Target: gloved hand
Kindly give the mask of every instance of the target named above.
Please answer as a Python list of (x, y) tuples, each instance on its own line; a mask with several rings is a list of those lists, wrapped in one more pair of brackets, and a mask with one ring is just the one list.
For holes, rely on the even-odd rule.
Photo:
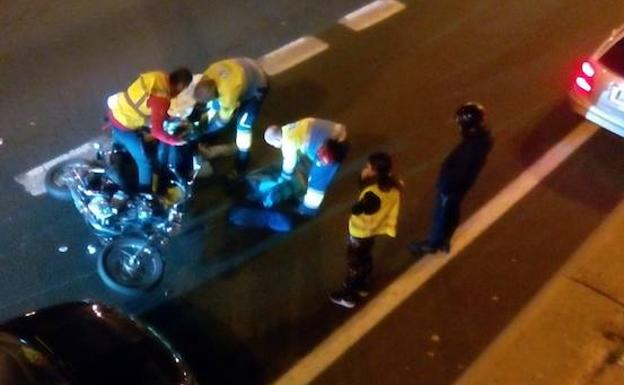
[(186, 144), (188, 139), (187, 136), (192, 126), (193, 125), (186, 120), (175, 118), (170, 118), (163, 123), (163, 128), (168, 135), (176, 137), (176, 139), (179, 141), (173, 145), (177, 146), (181, 146)]
[(206, 116), (209, 121), (213, 119), (217, 114), (221, 108), (220, 103), (218, 99), (214, 99), (206, 103), (205, 109), (206, 107)]
[(267, 193), (275, 187), (279, 182), (275, 180), (271, 179), (263, 179), (258, 185), (258, 191), (265, 194)]
[(168, 118), (170, 119), (164, 121), (163, 124), (163, 128), (166, 133), (173, 136), (177, 134), (181, 121), (179, 118)]
[(279, 185), (275, 185), (274, 188), (270, 189), (265, 195), (263, 200), (262, 203), (265, 208), (270, 208), (272, 207), (281, 201), (281, 191), (279, 187)]

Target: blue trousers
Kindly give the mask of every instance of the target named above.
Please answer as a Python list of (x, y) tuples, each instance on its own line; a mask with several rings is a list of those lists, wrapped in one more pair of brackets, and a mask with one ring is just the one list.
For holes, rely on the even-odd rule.
[(460, 215), (460, 205), (463, 197), (461, 195), (449, 194), (444, 194), (439, 191), (437, 191), (436, 202), (433, 219), (433, 223), (427, 240), (430, 246), (435, 247), (439, 247), (444, 244), (449, 242), (459, 223)]
[[(260, 110), (268, 92), (268, 86), (267, 88), (258, 89), (257, 95), (243, 102), (239, 108), (236, 126), (236, 135), (252, 135), (253, 127), (258, 116), (259, 116)], [(250, 159), (249, 153), (251, 149), (238, 148), (236, 163), (236, 168), (238, 172), (243, 172), (247, 169)]]
[(170, 175), (171, 174), (182, 181), (189, 181), (192, 174), (193, 158), (196, 147), (196, 143), (190, 143), (180, 146), (169, 145), (161, 142), (159, 144), (157, 156), (159, 168), (158, 173), (161, 177)]
[[(265, 87), (258, 90), (255, 96), (243, 101), (236, 112), (236, 136), (243, 135), (252, 135), (255, 122), (259, 116), (260, 110), (268, 92), (268, 87)], [(250, 148), (241, 148), (239, 147), (237, 152), (236, 161), (236, 169), (240, 172), (244, 172), (249, 164), (250, 158)], [(209, 127), (207, 134), (208, 139), (213, 139), (225, 129), (229, 124), (219, 127)]]
[(308, 188), (311, 188), (320, 192), (324, 192), (326, 191), (336, 175), (340, 167), (340, 163), (334, 163), (329, 165), (324, 166), (320, 166), (316, 164), (313, 164), (310, 169), (308, 180)]
[(153, 168), (151, 161), (147, 153), (143, 139), (143, 134), (139, 131), (133, 131), (125, 130), (114, 127), (112, 129), (112, 135), (114, 142), (122, 146), (130, 153), (136, 164), (138, 172), (138, 179), (139, 189), (143, 191), (151, 191)]

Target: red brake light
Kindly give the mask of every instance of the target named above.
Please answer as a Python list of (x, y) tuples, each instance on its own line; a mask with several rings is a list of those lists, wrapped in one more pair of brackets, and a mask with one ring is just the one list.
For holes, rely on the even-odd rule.
[(575, 80), (575, 85), (580, 89), (588, 93), (592, 91), (593, 85), (593, 79), (596, 74), (596, 71), (593, 64), (588, 61), (584, 61), (581, 65), (579, 73)]
[(582, 63), (581, 69), (584, 75), (585, 75), (590, 78), (593, 78), (595, 75), (595, 70), (593, 66), (590, 62), (586, 61)]
[(592, 90), (592, 86), (589, 84), (588, 80), (580, 76), (576, 78), (576, 82), (575, 82), (578, 87), (587, 92), (589, 92)]

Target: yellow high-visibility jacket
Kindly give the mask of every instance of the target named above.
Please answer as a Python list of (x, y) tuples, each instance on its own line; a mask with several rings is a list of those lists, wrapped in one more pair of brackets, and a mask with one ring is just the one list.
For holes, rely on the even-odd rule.
[(128, 88), (126, 91), (115, 94), (108, 99), (108, 106), (114, 119), (128, 129), (135, 130), (149, 125), (151, 112), (147, 102), (151, 96), (170, 99), (170, 90), (168, 74), (161, 71), (154, 71), (141, 74)]
[(216, 84), (218, 95), (219, 107), (218, 118), (225, 123), (229, 121), (241, 102), (252, 96), (258, 88), (267, 86), (266, 76), (260, 68), (253, 60), (246, 58), (234, 58), (220, 61), (211, 65), (204, 71), (202, 80), (207, 79), (213, 80)]
[(380, 208), (374, 213), (370, 215), (364, 214), (357, 215), (352, 214), (349, 221), (349, 232), (351, 236), (358, 238), (366, 238), (378, 235), (387, 235), (394, 238), (396, 234), (397, 221), (400, 207), (400, 193), (398, 189), (392, 188), (388, 191), (382, 191), (376, 183), (362, 190), (359, 197), (360, 201), (370, 191), (379, 198), (381, 202)]
[(324, 144), (326, 140), (331, 139), (339, 141), (344, 141), (347, 135), (345, 126), (339, 123), (327, 120), (317, 118), (307, 117), (295, 122), (282, 126), (282, 143), (283, 171), (286, 173), (292, 173), (298, 161), (299, 153), (303, 154), (312, 160), (315, 158), (318, 148)]

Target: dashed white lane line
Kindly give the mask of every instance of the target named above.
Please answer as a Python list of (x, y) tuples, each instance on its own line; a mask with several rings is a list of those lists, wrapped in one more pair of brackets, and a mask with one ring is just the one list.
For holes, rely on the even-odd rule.
[(386, 19), (399, 12), (405, 9), (406, 6), (401, 2), (394, 0), (376, 0), (348, 14), (338, 21), (339, 23), (355, 31), (360, 31)]
[(459, 227), (453, 240), (451, 252), (447, 255), (428, 256), (415, 264), (328, 337), (319, 345), (277, 380), (273, 385), (298, 385), (309, 384), (322, 373), (426, 282), (523, 198), (597, 131), (598, 127), (585, 121), (575, 129), (527, 169)]
[(278, 74), (328, 49), (329, 45), (320, 39), (312, 36), (304, 36), (284, 46), (261, 57), (258, 61), (266, 73), (271, 76)]
[(48, 161), (43, 164), (15, 177), (15, 181), (22, 185), (28, 193), (34, 196), (38, 196), (45, 193), (44, 179), (48, 170), (59, 163), (71, 158), (83, 158), (92, 159), (95, 157), (97, 150), (96, 145), (108, 139), (102, 137), (88, 142), (57, 157)]

